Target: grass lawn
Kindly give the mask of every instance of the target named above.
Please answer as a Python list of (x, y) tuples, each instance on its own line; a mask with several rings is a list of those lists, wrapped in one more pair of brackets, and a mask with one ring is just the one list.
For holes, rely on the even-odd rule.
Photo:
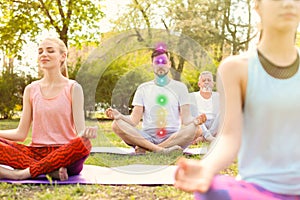
[[(43, 185), (23, 185), (0, 183), (0, 199), (58, 199), (128, 199), (134, 200), (139, 199), (147, 200), (154, 199), (193, 199), (193, 195), (176, 189), (172, 186), (141, 186), (137, 185), (119, 186), (91, 185)], [(88, 164), (110, 167), (120, 166), (132, 164), (142, 164), (165, 165), (174, 165), (181, 154), (175, 152), (168, 155), (164, 155), (152, 153), (147, 153), (146, 155), (138, 156), (104, 154), (91, 154), (85, 163)], [(111, 130), (111, 121), (95, 122), (97, 121), (87, 121), (87, 125), (97, 125), (99, 128), (98, 137), (92, 141), (93, 145), (98, 146), (110, 146), (129, 147), (119, 139)], [(18, 120), (0, 120), (0, 129), (16, 128), (18, 124)], [(237, 174), (237, 167), (235, 163), (221, 173), (228, 174), (233, 176)], [(24, 143), (26, 144), (30, 144), (31, 132)], [(187, 157), (196, 159), (200, 159), (200, 156), (185, 156)], [(196, 146), (200, 147), (201, 145)]]

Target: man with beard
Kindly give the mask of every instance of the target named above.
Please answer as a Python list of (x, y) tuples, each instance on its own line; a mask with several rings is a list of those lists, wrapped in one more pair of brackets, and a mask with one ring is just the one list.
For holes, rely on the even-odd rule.
[[(151, 56), (152, 60), (152, 65), (155, 78), (154, 80), (141, 84), (138, 88), (134, 96), (132, 104), (134, 107), (130, 115), (125, 116), (115, 109), (110, 108), (106, 110), (106, 114), (109, 118), (114, 119), (112, 126), (113, 131), (127, 144), (135, 148), (136, 153), (145, 153), (146, 151), (166, 153), (173, 151), (180, 150), (180, 151), (190, 145), (194, 138), (199, 125), (200, 125), (206, 121), (205, 115), (203, 115), (193, 118), (190, 113), (190, 109), (188, 91), (186, 85), (178, 81), (172, 80), (168, 75), (171, 67), (170, 54), (162, 44), (155, 48)], [(142, 118), (142, 129), (140, 130), (136, 128)]]
[(200, 91), (191, 93), (191, 101), (192, 115), (195, 116), (201, 114), (205, 114), (207, 119), (206, 122), (201, 125), (197, 131), (196, 138), (193, 143), (196, 144), (199, 142), (206, 140), (206, 141), (211, 142), (216, 138), (219, 121), (219, 93), (213, 91), (214, 84), (212, 72), (208, 71), (203, 71), (199, 76), (198, 87), (199, 85)]

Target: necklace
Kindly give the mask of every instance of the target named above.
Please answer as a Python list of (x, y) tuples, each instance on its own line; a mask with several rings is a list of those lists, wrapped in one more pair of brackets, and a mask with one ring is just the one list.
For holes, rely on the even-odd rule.
[(287, 79), (291, 77), (296, 74), (299, 68), (299, 55), (297, 52), (297, 57), (295, 61), (291, 64), (287, 66), (279, 66), (275, 64), (268, 59), (258, 50), (257, 49), (259, 59), (265, 71), (270, 75), (275, 78), (280, 79)]

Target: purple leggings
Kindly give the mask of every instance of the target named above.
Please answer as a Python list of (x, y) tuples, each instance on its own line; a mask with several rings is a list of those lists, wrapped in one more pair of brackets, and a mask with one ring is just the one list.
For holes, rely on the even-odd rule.
[(235, 180), (233, 177), (227, 176), (221, 175), (223, 176), (216, 176), (213, 181), (211, 187), (207, 193), (201, 194), (197, 192), (194, 194), (196, 200), (300, 200), (300, 195), (287, 195), (277, 194), (269, 191), (255, 184), (249, 183), (242, 180), (240, 181)]

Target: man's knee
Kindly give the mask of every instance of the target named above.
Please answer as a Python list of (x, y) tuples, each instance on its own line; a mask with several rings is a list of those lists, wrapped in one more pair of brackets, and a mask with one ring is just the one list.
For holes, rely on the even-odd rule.
[(182, 130), (181, 130), (180, 134), (179, 134), (175, 137), (178, 137), (178, 145), (179, 145), (183, 148), (185, 148), (192, 144), (194, 140), (198, 137), (196, 137), (196, 132), (195, 128), (190, 128)]
[(120, 127), (116, 121), (114, 120), (112, 124), (112, 128), (113, 132), (117, 134), (119, 136), (123, 138), (124, 133), (126, 135), (122, 129)]

